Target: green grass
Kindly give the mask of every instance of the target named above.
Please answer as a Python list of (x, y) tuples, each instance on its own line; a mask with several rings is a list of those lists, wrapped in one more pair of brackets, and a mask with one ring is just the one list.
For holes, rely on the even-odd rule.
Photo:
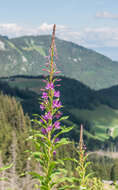
[(10, 47), (16, 50), (19, 54), (23, 55), (23, 54), (12, 42), (8, 41), (7, 41)]
[(33, 45), (29, 47), (22, 47), (23, 50), (29, 51), (34, 50), (38, 52), (43, 56), (46, 56), (46, 54), (43, 48), (39, 46)]
[(113, 137), (114, 137), (118, 136), (118, 125), (114, 128), (113, 133)]
[[(116, 110), (104, 105), (100, 105), (100, 106), (95, 108), (94, 110), (77, 109), (73, 109), (69, 112), (72, 113), (76, 118), (81, 118), (81, 119), (89, 121), (94, 126), (95, 136), (101, 140), (105, 140), (106, 139), (111, 135), (113, 137), (114, 137), (118, 136), (118, 110)], [(114, 131), (112, 133), (108, 133), (107, 130), (109, 129)]]
[(95, 136), (99, 137), (98, 138), (98, 139), (103, 140), (110, 138), (109, 137), (109, 135), (107, 133), (107, 127), (103, 126), (102, 126), (98, 125), (100, 126), (95, 126)]

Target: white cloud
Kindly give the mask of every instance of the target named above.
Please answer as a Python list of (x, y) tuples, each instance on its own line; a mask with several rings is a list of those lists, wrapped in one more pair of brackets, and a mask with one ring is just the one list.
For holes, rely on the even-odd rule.
[[(52, 31), (53, 25), (54, 24), (47, 24), (45, 21), (43, 24), (38, 27), (38, 29), (41, 33), (41, 31), (43, 32), (47, 32), (50, 31), (48, 32)], [(67, 27), (63, 25), (58, 25), (57, 24), (56, 29), (60, 31), (67, 29)]]
[[(114, 47), (118, 46), (118, 27), (95, 27), (97, 28), (92, 27), (88, 27), (81, 30), (77, 30), (75, 31), (71, 28), (68, 27), (64, 25), (57, 25), (56, 28), (56, 36), (62, 39), (69, 41), (71, 41), (83, 46), (92, 48), (95, 47), (105, 47), (110, 46)], [(52, 32), (53, 24), (48, 24), (45, 22), (46, 23), (42, 23), (40, 26), (36, 27), (21, 26), (17, 24), (13, 23), (4, 24), (0, 24), (0, 34), (2, 35), (6, 35), (10, 37), (15, 37), (27, 35), (32, 35), (51, 34)]]
[[(53, 24), (48, 24), (45, 22), (43, 23), (39, 26), (34, 28), (32, 27), (24, 26), (20, 26), (14, 23), (2, 24), (0, 24), (0, 34), (3, 35), (7, 35), (9, 37), (15, 37), (27, 35), (41, 35), (50, 34), (50, 35), (52, 34)], [(71, 41), (75, 41), (75, 42), (79, 39), (81, 39), (81, 35), (79, 31), (74, 31), (70, 28), (64, 25), (56, 25), (56, 36), (62, 39)]]
[(8, 24), (0, 24), (0, 34), (5, 35), (18, 34), (20, 34), (21, 30), (22, 32), (22, 27), (17, 25), (18, 24), (10, 23)]
[(110, 13), (106, 11), (102, 12), (98, 12), (96, 15), (97, 18), (112, 19), (118, 19), (118, 13), (117, 15)]
[(38, 30), (39, 28), (39, 32), (40, 30), (46, 32), (46, 31), (50, 31), (53, 27), (53, 24), (50, 24), (44, 23), (40, 26), (39, 26)]
[[(48, 24), (45, 22), (43, 23), (38, 27), (33, 28), (31, 25), (31, 27), (25, 26), (21, 26), (17, 24), (14, 23), (0, 24), (0, 34), (2, 35), (6, 35), (10, 37), (18, 36), (29, 35), (34, 35), (47, 34), (51, 34), (52, 32), (53, 24)], [(56, 33), (59, 34), (60, 34), (66, 31), (67, 29), (68, 31), (68, 27), (63, 25), (57, 25), (56, 28)]]
[(85, 40), (89, 45), (90, 47), (91, 45), (99, 47), (100, 46), (118, 46), (118, 27), (114, 28), (108, 27), (102, 27), (100, 28), (87, 28), (84, 30), (84, 34)]

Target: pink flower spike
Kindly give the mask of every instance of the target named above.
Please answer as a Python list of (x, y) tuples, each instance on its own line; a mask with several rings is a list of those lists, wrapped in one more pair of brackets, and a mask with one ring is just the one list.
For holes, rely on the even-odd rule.
[(46, 69), (42, 69), (42, 71), (50, 72), (50, 71)]
[(43, 120), (41, 119), (40, 118), (40, 122), (43, 123)]
[(41, 104), (40, 107), (40, 108), (43, 112), (45, 108), (43, 104)]
[(46, 87), (45, 87), (47, 90), (52, 89), (54, 89), (54, 84), (52, 83), (47, 83)]
[(60, 91), (54, 91), (54, 96), (58, 98), (60, 97)]
[(46, 130), (48, 132), (50, 132), (52, 130), (53, 126), (48, 126)]
[(56, 138), (54, 142), (56, 143), (59, 142), (60, 139), (58, 138)]
[(61, 71), (56, 71), (55, 74), (57, 74), (61, 73)]
[(58, 84), (55, 86), (59, 86), (58, 87), (62, 85)]
[(44, 116), (46, 115), (42, 116), (45, 121), (47, 121), (48, 120), (46, 116)]
[(41, 130), (44, 135), (47, 133), (46, 129), (44, 128), (41, 129)]
[(47, 80), (42, 79), (42, 83), (43, 82), (47, 83)]
[(42, 97), (42, 98), (47, 100), (48, 98), (48, 96), (46, 92), (43, 92)]
[(53, 100), (53, 108), (57, 108), (61, 107), (62, 104), (61, 103), (59, 100)]
[(61, 81), (63, 79), (56, 79), (56, 81)]
[(49, 112), (46, 114), (45, 114), (44, 118), (47, 122), (48, 119), (52, 119), (52, 116), (50, 112)]
[(60, 122), (58, 121), (57, 120), (54, 124), (54, 125), (56, 129), (60, 129)]
[(55, 118), (58, 119), (59, 119), (62, 114), (63, 113), (59, 112), (55, 114)]

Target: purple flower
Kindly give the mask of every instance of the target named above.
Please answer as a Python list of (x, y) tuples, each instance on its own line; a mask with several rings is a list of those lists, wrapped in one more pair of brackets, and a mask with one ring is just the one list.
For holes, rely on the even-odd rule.
[(45, 128), (42, 128), (41, 130), (44, 135), (48, 133), (47, 132)]
[(54, 149), (53, 153), (54, 157), (56, 155), (56, 151)]
[(58, 91), (54, 91), (54, 96), (58, 98), (59, 96), (60, 98), (60, 92)]
[(48, 98), (47, 93), (45, 92), (43, 92), (42, 97), (43, 98), (47, 100)]
[(50, 119), (51, 121), (52, 117), (52, 114), (49, 112), (44, 115), (42, 115), (42, 118), (46, 121), (48, 121)]
[(62, 114), (61, 112), (57, 112), (55, 115), (55, 118), (58, 119), (59, 119)]
[(40, 106), (40, 107), (43, 112), (45, 108), (45, 107), (42, 103)]
[(56, 138), (54, 142), (56, 143), (61, 139), (58, 138)]
[(86, 145), (83, 145), (83, 150), (86, 150), (87, 149)]
[(57, 108), (61, 106), (61, 102), (60, 101), (56, 99), (57, 100), (53, 100), (53, 108)]
[(47, 80), (43, 79), (42, 78), (42, 82), (48, 83), (47, 82)]
[(44, 69), (41, 70), (44, 71), (49, 72), (49, 70), (48, 70), (44, 68)]
[(54, 124), (55, 128), (58, 129), (60, 128), (60, 122), (58, 121), (57, 120)]
[(58, 74), (62, 72), (61, 71), (57, 71), (54, 73)]
[(46, 120), (51, 119), (52, 119), (52, 115), (49, 111), (45, 116), (45, 118)]
[(41, 118), (40, 121), (42, 124), (44, 122)]
[(54, 85), (51, 81), (51, 83), (47, 83), (46, 87), (44, 87), (48, 90), (51, 89), (54, 89)]
[(47, 118), (44, 114), (43, 117), (42, 115), (43, 119), (47, 121)]
[(56, 79), (56, 81), (61, 81), (63, 79)]
[(52, 130), (53, 126), (51, 125), (47, 127), (46, 131), (48, 132)]
[(58, 84), (56, 86), (60, 87), (62, 85)]

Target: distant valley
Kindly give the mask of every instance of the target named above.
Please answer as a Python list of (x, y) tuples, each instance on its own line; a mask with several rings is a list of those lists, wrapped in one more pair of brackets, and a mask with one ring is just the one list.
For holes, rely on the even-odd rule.
[[(61, 93), (61, 99), (63, 106), (63, 112), (65, 115), (69, 115), (69, 120), (64, 124), (74, 126), (72, 133), (68, 135), (77, 142), (79, 139), (79, 132), (80, 124), (83, 123), (84, 127), (84, 132), (85, 138), (86, 143), (92, 144), (90, 143), (94, 141), (98, 141), (99, 143), (94, 144), (93, 149), (98, 148), (100, 144), (106, 141), (111, 142), (111, 140), (117, 138), (118, 134), (118, 95), (117, 97), (118, 91), (118, 86), (116, 86), (106, 89), (96, 91), (91, 89), (87, 86), (76, 80), (65, 77), (60, 77), (62, 78), (61, 85), (59, 88)], [(1, 79), (0, 85), (0, 89), (3, 93), (11, 96), (15, 96), (21, 103), (23, 107), (25, 113), (28, 113), (31, 118), (33, 113), (41, 114), (38, 98), (39, 99), (41, 95), (40, 87), (41, 89), (44, 85), (43, 81), (42, 83), (43, 76), (36, 77), (28, 76), (30, 77), (22, 76), (17, 76), (15, 77)], [(5, 80), (8, 83), (4, 83)], [(88, 148), (90, 145), (88, 144)]]

